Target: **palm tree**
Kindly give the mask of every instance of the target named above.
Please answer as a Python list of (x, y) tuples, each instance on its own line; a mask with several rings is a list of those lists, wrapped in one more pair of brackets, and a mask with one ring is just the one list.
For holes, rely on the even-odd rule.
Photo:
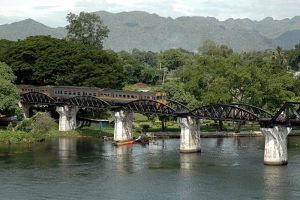
[(288, 71), (288, 63), (286, 58), (285, 57), (283, 50), (280, 46), (277, 46), (275, 50), (275, 51), (272, 52), (272, 57), (271, 57), (274, 62), (283, 68), (286, 68)]

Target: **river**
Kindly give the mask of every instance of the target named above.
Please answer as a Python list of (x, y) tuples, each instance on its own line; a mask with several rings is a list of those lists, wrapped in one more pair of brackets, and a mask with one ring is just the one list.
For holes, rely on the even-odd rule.
[(70, 199), (136, 200), (150, 199), (157, 200), (174, 200), (251, 199), (279, 200), (286, 199), (300, 199), (300, 137), (289, 137), (288, 146), (289, 164), (285, 166), (263, 166), (263, 157), (264, 137), (243, 137), (241, 138), (205, 138), (201, 139), (202, 147), (202, 152), (193, 154), (179, 154), (179, 139), (158, 140), (154, 143), (144, 146), (137, 144), (131, 146), (115, 147), (109, 141), (103, 142), (96, 139), (82, 139), (62, 138), (48, 141), (44, 143), (32, 145), (0, 145), (0, 199), (6, 200), (11, 199), (15, 200), (24, 199), (40, 200), (45, 199)]

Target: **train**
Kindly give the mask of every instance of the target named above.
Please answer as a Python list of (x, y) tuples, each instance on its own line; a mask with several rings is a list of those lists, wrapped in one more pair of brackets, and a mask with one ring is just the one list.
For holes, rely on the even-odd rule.
[(17, 86), (21, 94), (32, 92), (37, 92), (45, 94), (57, 100), (61, 100), (70, 98), (78, 96), (92, 96), (108, 102), (119, 103), (125, 103), (136, 100), (154, 100), (159, 102), (165, 104), (167, 103), (166, 94), (165, 92), (157, 91), (128, 91), (120, 90), (106, 89), (95, 87), (90, 87), (68, 86), (55, 86), (49, 85), (43, 86), (27, 85), (21, 84)]

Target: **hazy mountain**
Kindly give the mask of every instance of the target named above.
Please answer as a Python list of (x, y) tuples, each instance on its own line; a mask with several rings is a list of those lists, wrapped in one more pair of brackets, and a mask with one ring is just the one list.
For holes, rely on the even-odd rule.
[(296, 30), (288, 31), (283, 34), (277, 38), (276, 39), (278, 46), (280, 46), (284, 48), (291, 48), (295, 46), (295, 44), (299, 44), (300, 42), (300, 29), (298, 30)]
[[(260, 21), (253, 21), (249, 19), (229, 19), (224, 21), (220, 21), (215, 18), (209, 17), (180, 17), (175, 19), (162, 17), (155, 14), (151, 14), (137, 11), (133, 12), (123, 12), (115, 14), (103, 11), (95, 12), (100, 15), (103, 21), (110, 29), (109, 37), (104, 42), (105, 48), (112, 49), (116, 51), (137, 49), (144, 50), (159, 51), (171, 48), (176, 48), (180, 47), (194, 52), (200, 45), (204, 41), (209, 39), (219, 43), (225, 44), (238, 51), (260, 50), (264, 49), (273, 48), (279, 45), (285, 48), (292, 48), (295, 44), (299, 42), (300, 22), (300, 17), (295, 17), (291, 19), (275, 20), (271, 18), (266, 18)], [(0, 26), (0, 38), (12, 40), (22, 39), (32, 35), (51, 35), (55, 37), (61, 38), (65, 36), (66, 32), (64, 28), (53, 28), (49, 27), (30, 19)]]
[(65, 36), (67, 31), (63, 28), (51, 28), (42, 24), (31, 19), (27, 19), (21, 21), (9, 24), (0, 25), (0, 38), (3, 39), (14, 40), (23, 39), (29, 36), (36, 35), (50, 35), (57, 38), (61, 38)]
[(108, 26), (111, 31), (109, 37), (105, 43), (106, 47), (116, 50), (128, 50), (135, 48), (146, 50), (158, 51), (167, 49), (180, 47), (192, 51), (196, 50), (202, 42), (209, 39), (219, 43), (226, 44), (238, 51), (247, 50), (272, 48), (274, 45), (273, 41), (262, 35), (257, 31), (252, 29), (248, 29), (242, 26), (236, 20), (223, 22), (211, 17), (182, 17), (175, 19), (161, 17), (155, 14), (150, 14), (143, 12), (124, 12), (116, 14), (112, 14), (107, 12), (97, 12)]

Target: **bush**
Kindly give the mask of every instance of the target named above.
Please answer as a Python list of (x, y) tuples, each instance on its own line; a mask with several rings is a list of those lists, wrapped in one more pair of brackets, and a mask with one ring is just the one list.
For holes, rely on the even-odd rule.
[(31, 118), (25, 118), (14, 128), (10, 126), (9, 127), (10, 130), (20, 131), (23, 132), (30, 133), (32, 137), (38, 140), (46, 138), (48, 132), (49, 132), (57, 126), (54, 120), (55, 119), (52, 119), (49, 113), (46, 113), (38, 112)]
[(15, 128), (16, 131), (21, 131), (30, 132), (32, 128), (32, 119), (28, 118), (24, 118), (20, 123), (19, 122)]
[(40, 139), (45, 138), (46, 134), (57, 126), (53, 118), (52, 119), (49, 113), (42, 113), (40, 112), (38, 113), (32, 117), (31, 130), (30, 132), (32, 133), (34, 138)]
[(150, 126), (149, 124), (142, 124), (141, 127), (143, 132), (147, 132), (149, 130)]

